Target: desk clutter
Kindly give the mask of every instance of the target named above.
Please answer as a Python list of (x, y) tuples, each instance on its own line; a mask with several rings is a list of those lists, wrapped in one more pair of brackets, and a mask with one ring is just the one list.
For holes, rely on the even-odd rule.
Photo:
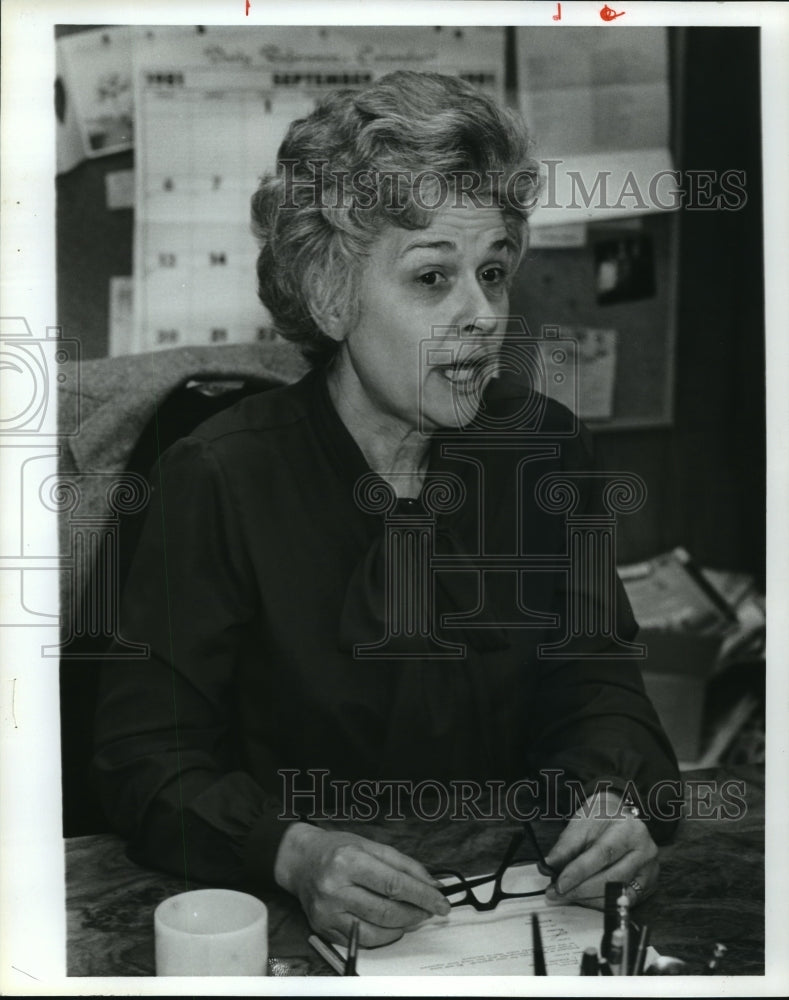
[[(644, 964), (647, 974), (702, 974), (711, 962), (727, 976), (765, 974), (764, 933), (764, 777), (762, 766), (700, 769), (684, 776), (687, 813), (672, 843), (660, 848), (660, 880), (656, 893), (641, 903), (632, 916), (640, 928), (629, 944), (637, 953), (643, 924), (650, 927), (649, 944), (662, 956), (653, 960), (650, 951)], [(155, 970), (153, 913), (160, 902), (185, 890), (184, 879), (141, 867), (130, 860), (119, 837), (102, 834), (65, 840), (67, 935), (67, 974), (71, 977), (151, 977)], [(395, 845), (433, 868), (449, 859), (470, 876), (496, 868), (506, 833), (491, 823), (448, 823), (445, 830), (417, 828), (392, 831)], [(269, 914), (269, 976), (331, 976), (338, 972), (308, 944), (310, 929), (295, 897), (273, 892), (263, 897)], [(605, 926), (602, 913), (582, 907), (547, 907), (539, 899), (515, 921), (518, 949), (522, 954), (515, 974), (529, 975), (533, 972), (531, 911), (537, 912), (548, 974), (559, 975), (552, 951), (559, 934), (554, 926), (560, 911), (571, 913), (570, 920), (587, 921), (588, 939), (566, 950), (566, 975), (579, 975), (585, 948), (593, 948), (599, 962)], [(746, 806), (726, 821), (711, 822), (709, 815), (725, 805), (724, 796), (735, 782)], [(387, 949), (358, 949), (357, 972), (364, 977), (368, 956)], [(478, 914), (466, 905), (451, 911), (481, 921), (497, 914)], [(710, 807), (703, 813), (692, 805), (701, 785)], [(542, 886), (551, 881), (530, 867), (517, 866)], [(724, 956), (716, 945), (720, 941), (728, 949)]]
[[(499, 950), (487, 956), (485, 961), (469, 956), (455, 963), (455, 967), (438, 959), (454, 949), (451, 942), (435, 952), (433, 968), (425, 964), (425, 952), (419, 944), (420, 930), (408, 933), (396, 944), (359, 953), (359, 921), (354, 919), (347, 948), (339, 947), (315, 934), (309, 936), (308, 943), (336, 974), (346, 976), (370, 975), (433, 974), (532, 974), (536, 976), (577, 974), (582, 976), (709, 975), (725, 973), (724, 958), (728, 949), (723, 943), (716, 942), (709, 955), (700, 955), (696, 963), (659, 954), (650, 944), (650, 925), (632, 920), (627, 883), (608, 881), (602, 923), (596, 911), (585, 911), (582, 922), (587, 926), (589, 935), (600, 935), (599, 944), (589, 944), (576, 953), (565, 941), (557, 948), (550, 931), (544, 942), (543, 929), (555, 923), (552, 915), (531, 910), (529, 919), (521, 912), (515, 920), (526, 945), (516, 956), (506, 931), (499, 933), (499, 923), (486, 921), (488, 930), (496, 929), (495, 947)], [(405, 963), (387, 961), (387, 956), (393, 949), (404, 954)], [(486, 927), (480, 927), (474, 932), (484, 945), (486, 937)], [(460, 956), (465, 947), (462, 943), (456, 950)], [(450, 926), (446, 928), (445, 936), (453, 934)]]
[(765, 603), (748, 574), (702, 569), (684, 548), (678, 547), (647, 561), (617, 568), (641, 629), (637, 640), (648, 647), (642, 670), (645, 686), (682, 765), (704, 767), (726, 764), (764, 762), (764, 673)]

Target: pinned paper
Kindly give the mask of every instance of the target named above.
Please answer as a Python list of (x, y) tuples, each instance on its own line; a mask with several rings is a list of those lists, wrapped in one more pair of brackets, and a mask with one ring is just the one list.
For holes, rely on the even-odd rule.
[(654, 179), (673, 168), (668, 145), (670, 120), (668, 35), (665, 27), (633, 27), (624, 32), (585, 27), (524, 27), (517, 29), (518, 86), (520, 107), (534, 138), (537, 158), (543, 163), (543, 185), (540, 202), (531, 219), (533, 227), (569, 224), (666, 210), (665, 193), (654, 188)]
[(107, 208), (110, 210), (133, 209), (134, 205), (134, 170), (109, 171), (105, 176), (105, 187)]
[(114, 276), (110, 278), (109, 299), (109, 332), (108, 355), (114, 357), (134, 353), (133, 334), (133, 279), (129, 276)]
[(583, 224), (571, 224), (569, 225), (543, 226), (531, 229), (529, 237), (529, 249), (556, 249), (577, 248), (585, 246), (587, 241), (587, 226)]
[(78, 32), (61, 38), (57, 41), (57, 58), (56, 110), (58, 119), (57, 142), (57, 171), (61, 173), (86, 159), (131, 149), (133, 142), (132, 65), (132, 28), (124, 26)]
[(560, 338), (541, 341), (540, 347), (545, 373), (545, 390), (548, 395), (574, 410), (582, 420), (608, 420), (614, 416), (614, 398), (617, 351), (617, 330), (579, 327), (561, 327)]

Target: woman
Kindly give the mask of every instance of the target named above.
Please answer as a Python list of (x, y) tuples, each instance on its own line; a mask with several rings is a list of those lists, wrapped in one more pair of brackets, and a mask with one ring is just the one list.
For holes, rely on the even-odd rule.
[[(508, 289), (525, 249), (527, 216), (535, 201), (535, 164), (529, 159), (526, 133), (516, 117), (456, 78), (395, 72), (361, 93), (337, 93), (291, 127), (281, 147), (277, 175), (263, 180), (252, 201), (260, 295), (282, 335), (300, 344), (314, 369), (296, 385), (256, 395), (207, 422), (163, 455), (155, 500), (126, 586), (121, 634), (151, 646), (146, 663), (107, 666), (98, 714), (96, 766), (108, 813), (142, 860), (198, 879), (255, 890), (276, 884), (298, 896), (314, 929), (342, 941), (357, 916), (363, 945), (385, 944), (425, 917), (447, 912), (447, 903), (420, 862), (374, 840), (297, 820), (327, 816), (340, 791), (367, 781), (366, 802), (388, 782), (479, 785), (553, 775), (565, 803), (570, 788), (584, 794), (547, 860), (560, 874), (551, 897), (601, 902), (606, 879), (630, 881), (635, 902), (655, 886), (656, 841), (671, 834), (665, 812), (641, 818), (620, 807), (623, 793), (636, 787), (644, 802), (658, 782), (677, 778), (674, 756), (643, 690), (637, 666), (617, 655), (636, 630), (624, 594), (583, 596), (616, 616), (614, 633), (586, 634), (559, 659), (549, 651), (566, 633), (567, 588), (565, 518), (537, 497), (544, 476), (577, 474), (579, 510), (597, 510), (586, 435), (573, 434), (573, 418), (521, 380), (495, 377), (507, 366)], [(514, 552), (544, 560), (529, 573), (477, 560)], [(429, 539), (421, 556), (392, 549), (397, 538)]]

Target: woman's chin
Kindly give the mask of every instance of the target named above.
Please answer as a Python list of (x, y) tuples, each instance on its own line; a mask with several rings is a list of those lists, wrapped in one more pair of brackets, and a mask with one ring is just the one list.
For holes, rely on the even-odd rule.
[(470, 424), (475, 418), (482, 402), (482, 396), (487, 380), (483, 383), (479, 380), (452, 381), (438, 374), (432, 384), (425, 387), (420, 409), (421, 425), (424, 431), (429, 432), (439, 429), (450, 430), (460, 430)]

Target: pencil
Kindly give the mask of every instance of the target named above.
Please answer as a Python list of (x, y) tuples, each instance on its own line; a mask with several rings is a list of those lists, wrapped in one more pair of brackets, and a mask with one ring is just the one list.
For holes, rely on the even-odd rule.
[(644, 924), (642, 927), (637, 947), (633, 970), (633, 975), (642, 975), (644, 962), (646, 957), (646, 949), (648, 945), (650, 931), (648, 925)]
[(546, 976), (547, 972), (538, 915), (532, 912), (532, 933), (533, 949), (534, 975), (539, 976)]
[(351, 927), (347, 957), (345, 962), (344, 973), (345, 976), (357, 976), (356, 968), (359, 939), (359, 919), (354, 919)]
[(308, 937), (308, 943), (327, 963), (337, 974), (343, 975), (344, 969), (344, 961), (341, 955), (332, 945), (313, 934)]

